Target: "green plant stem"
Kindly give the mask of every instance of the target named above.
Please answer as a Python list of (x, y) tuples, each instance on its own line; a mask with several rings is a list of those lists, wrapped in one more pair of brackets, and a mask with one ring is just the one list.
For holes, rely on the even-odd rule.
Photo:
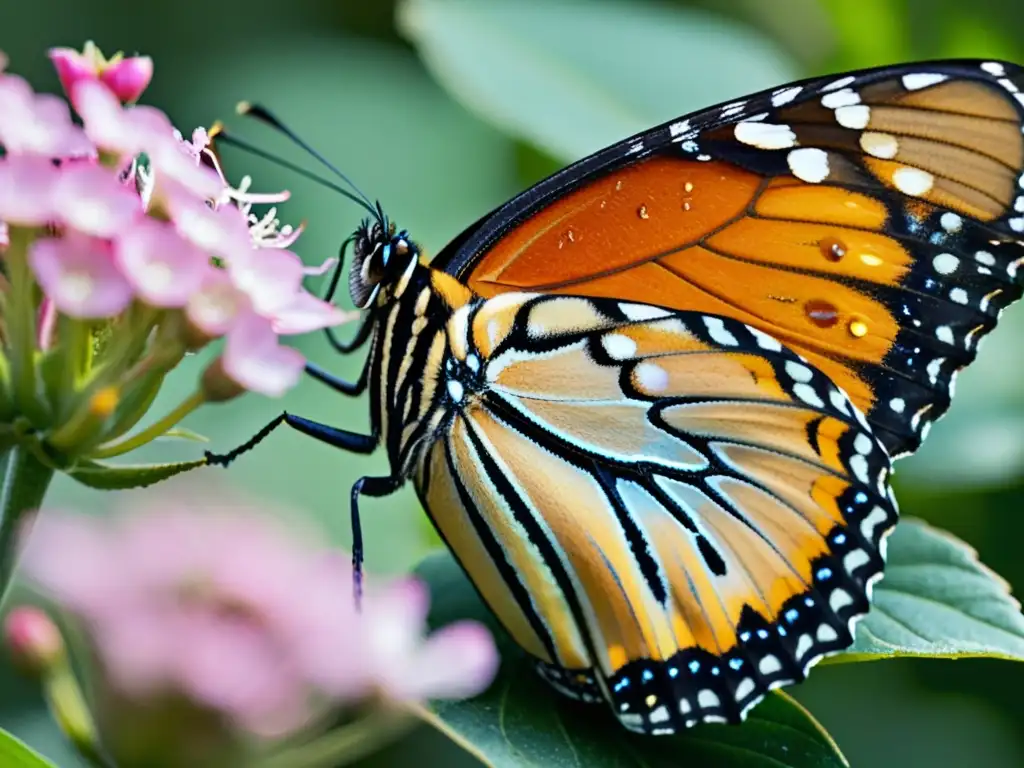
[(124, 439), (106, 444), (91, 453), (90, 458), (103, 459), (118, 456), (140, 447), (163, 435), (189, 414), (205, 402), (205, 396), (201, 390), (197, 390), (182, 402), (173, 410), (165, 416), (144, 429)]
[(17, 560), (16, 537), (19, 525), (25, 513), (37, 509), (41, 504), (53, 475), (54, 469), (44, 464), (27, 446), (15, 445), (0, 454), (0, 605), (6, 595)]
[(45, 679), (45, 691), (49, 709), (63, 732), (80, 756), (96, 768), (110, 768), (111, 764), (101, 751), (95, 726), (81, 689), (69, 664), (65, 662)]
[(398, 738), (414, 726), (417, 722), (406, 709), (385, 704), (350, 724), (333, 730), (307, 743), (284, 748), (253, 763), (256, 768), (330, 768), (349, 764), (374, 752)]

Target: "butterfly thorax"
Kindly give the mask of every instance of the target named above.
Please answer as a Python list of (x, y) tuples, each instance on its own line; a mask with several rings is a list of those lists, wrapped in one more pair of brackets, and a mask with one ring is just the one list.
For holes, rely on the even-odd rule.
[(374, 335), (369, 371), (373, 414), (394, 472), (408, 477), (423, 449), (450, 420), (455, 410), (469, 405), (484, 385), (478, 358), (454, 355), (450, 338), (453, 316), (465, 316), (479, 298), (451, 277), (428, 266), (417, 245), (403, 232), (397, 234), (366, 225), (356, 233), (355, 259), (349, 276), (354, 302), (363, 297), (364, 305), (373, 315)]

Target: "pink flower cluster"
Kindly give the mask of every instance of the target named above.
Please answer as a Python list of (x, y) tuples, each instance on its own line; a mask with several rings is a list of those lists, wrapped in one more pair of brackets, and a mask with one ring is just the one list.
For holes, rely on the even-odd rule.
[(473, 622), (459, 622), (425, 637), (428, 596), (423, 585), (412, 579), (366, 590), (362, 612), (353, 607), (351, 570), (344, 554), (323, 549), (269, 517), (230, 500), (211, 501), (208, 493), (204, 501), (182, 501), (105, 519), (45, 512), (35, 525), (21, 561), (29, 577), (64, 608), (80, 619), (100, 662), (101, 685), (132, 705), (156, 701), (169, 693), (221, 713), (247, 730), (269, 737), (291, 733), (325, 710), (382, 695), (392, 700), (467, 697), (487, 687), (497, 669), (497, 652), (487, 630)]
[[(299, 232), (277, 227), (276, 216), (258, 218), (249, 211), (253, 203), (283, 202), (288, 194), (256, 195), (228, 186), (203, 129), (184, 141), (163, 112), (149, 106), (124, 106), (141, 95), (152, 73), (152, 61), (143, 57), (104, 59), (92, 46), (83, 54), (56, 48), (50, 54), (82, 125), (74, 123), (68, 104), (56, 96), (35, 93), (24, 79), (0, 70), (0, 142), (5, 154), (0, 160), (0, 222), (6, 225), (0, 247), (25, 250), (31, 272), (45, 296), (36, 327), (53, 329), (53, 312), (81, 320), (114, 319), (135, 303), (182, 315), (192, 347), (226, 335), (228, 347), (219, 367), (238, 387), (277, 396), (296, 383), (305, 361), (297, 351), (280, 345), (277, 335), (307, 332), (343, 322), (345, 315), (308, 293), (301, 285), (307, 270), (289, 247)], [(44, 347), (50, 342), (42, 333), (38, 342)]]

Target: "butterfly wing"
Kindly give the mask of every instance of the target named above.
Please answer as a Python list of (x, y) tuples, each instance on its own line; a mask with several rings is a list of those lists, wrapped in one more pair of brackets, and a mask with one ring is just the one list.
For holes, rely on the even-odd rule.
[(705, 721), (736, 721), (772, 687), (802, 679), (816, 659), (850, 645), (854, 620), (868, 610), (871, 584), (883, 572), (885, 536), (897, 520), (888, 481), (890, 459), (850, 400), (828, 378), (767, 334), (729, 318), (608, 300), (507, 293), (456, 312), (447, 328), (455, 365), (479, 376), (420, 461), (415, 479), (421, 499), (440, 532), (496, 615), (559, 689), (582, 698), (605, 697), (628, 729), (662, 734)]
[(1022, 69), (1006, 63), (952, 61), (883, 68), (797, 83), (707, 110), (659, 127), (591, 156), (531, 188), (463, 233), (433, 262), (485, 297), (509, 291), (535, 291), (622, 299), (733, 317), (785, 342), (846, 391), (893, 457), (916, 450), (930, 424), (948, 409), (955, 373), (973, 360), (979, 342), (994, 326), (1001, 310), (1022, 295), (1017, 272), (1024, 253), (1024, 158)]

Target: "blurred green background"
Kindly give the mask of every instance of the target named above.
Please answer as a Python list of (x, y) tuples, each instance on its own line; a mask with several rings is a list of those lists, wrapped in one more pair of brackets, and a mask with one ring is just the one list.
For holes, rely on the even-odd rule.
[[(433, 36), (434, 45), (422, 47), (429, 71), (397, 23), (394, 1), (178, 0), (172, 3), (119, 0), (0, 0), (0, 48), (40, 90), (57, 88), (44, 50), (94, 39), (104, 51), (145, 52), (156, 60), (156, 77), (144, 100), (167, 110), (183, 132), (223, 117), (238, 133), (292, 157), (293, 151), (261, 126), (241, 124), (231, 110), (238, 99), (258, 100), (275, 109), (381, 202), (432, 253), (472, 221), (562, 162), (652, 123), (792, 78), (910, 59), (962, 56), (1024, 60), (1024, 4), (1016, 0), (710, 0), (655, 3), (635, 0), (615, 10), (600, 0), (464, 1), (441, 8), (441, 0), (417, 2), (401, 28)], [(824, 723), (856, 766), (1024, 766), (1024, 667), (991, 659), (950, 662), (903, 660), (822, 668), (793, 692)], [(1023, 590), (1024, 474), (1024, 309), (1014, 307), (972, 368), (958, 380), (957, 403), (918, 455), (899, 464), (897, 485), (903, 511), (948, 529), (976, 547), (985, 562)], [(192, 482), (227, 483), (320, 521), (333, 541), (348, 544), (346, 491), (357, 476), (382, 470), (383, 457), (350, 457), (282, 430), (226, 473), (197, 472)], [(281, 403), (253, 397), (205, 408), (187, 423), (223, 450), (245, 439), (282, 408), (351, 429), (366, 429), (366, 403), (339, 398), (313, 382), (305, 382)], [(257, 190), (292, 189), (284, 217), (310, 222), (297, 250), (312, 264), (332, 255), (360, 217), (355, 207), (330, 192), (226, 149), (230, 174), (253, 173)], [(409, 489), (388, 499), (367, 501), (363, 509), (368, 568), (381, 573), (405, 572), (434, 545), (414, 496)], [(77, 765), (50, 723), (37, 693), (0, 663), (0, 726), (13, 730), (62, 765)], [(474, 764), (436, 736), (425, 732), (374, 760), (377, 765)], [(99, 494), (59, 479), (48, 500), (53, 504), (94, 511), (143, 502), (143, 493)], [(342, 375), (355, 376), (361, 361), (336, 357), (318, 336), (297, 342), (310, 357)], [(170, 382), (157, 413), (186, 395), (204, 361), (195, 357)], [(185, 458), (199, 449), (186, 444), (154, 446), (145, 458)], [(627, 7), (631, 23), (612, 22)]]

